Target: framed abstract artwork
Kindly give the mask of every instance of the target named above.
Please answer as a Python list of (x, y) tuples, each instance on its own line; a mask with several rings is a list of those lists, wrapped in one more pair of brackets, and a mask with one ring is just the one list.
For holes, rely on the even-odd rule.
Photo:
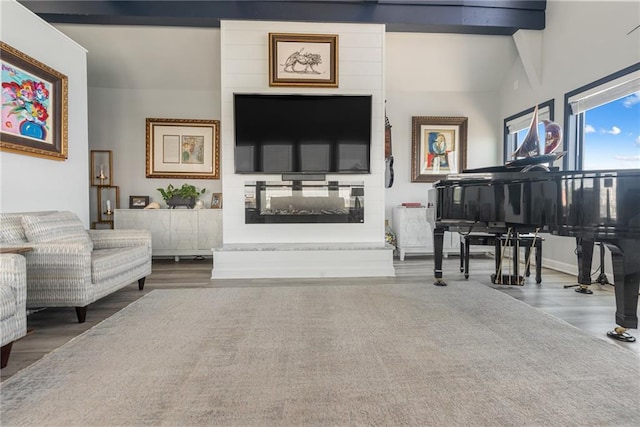
[(300, 34), (269, 33), (269, 86), (333, 87), (338, 87), (338, 35)]
[(442, 117), (418, 116), (412, 118), (412, 153), (411, 182), (433, 182), (445, 178), (447, 174), (460, 172), (466, 168), (467, 146), (467, 117)]
[(0, 42), (2, 100), (0, 134), (0, 150), (63, 161), (67, 158), (68, 146), (68, 109), (68, 79), (65, 75), (3, 42)]
[(164, 119), (160, 118), (146, 118), (146, 178), (153, 178), (220, 179), (219, 139), (220, 125), (219, 120)]

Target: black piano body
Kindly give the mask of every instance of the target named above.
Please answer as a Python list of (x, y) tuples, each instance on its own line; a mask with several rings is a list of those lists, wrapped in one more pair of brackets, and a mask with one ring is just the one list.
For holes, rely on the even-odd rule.
[[(594, 241), (601, 242), (610, 249), (613, 261), (616, 307), (615, 322), (623, 328), (638, 328), (637, 308), (640, 277), (640, 169), (622, 171), (550, 171), (471, 173), (450, 175), (434, 184), (436, 195), (436, 217), (434, 226), (435, 284), (444, 285), (442, 274), (442, 263), (444, 231), (456, 231), (460, 232), (479, 231), (503, 233), (509, 228), (525, 233), (537, 231), (576, 238), (577, 242), (592, 250)], [(580, 276), (590, 273), (591, 257), (586, 255), (579, 263)]]

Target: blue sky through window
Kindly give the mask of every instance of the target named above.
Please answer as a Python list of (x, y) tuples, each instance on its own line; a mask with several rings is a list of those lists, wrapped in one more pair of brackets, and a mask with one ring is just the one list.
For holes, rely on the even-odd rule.
[(584, 151), (583, 170), (612, 169), (640, 169), (640, 91), (633, 94), (589, 110), (585, 112)]

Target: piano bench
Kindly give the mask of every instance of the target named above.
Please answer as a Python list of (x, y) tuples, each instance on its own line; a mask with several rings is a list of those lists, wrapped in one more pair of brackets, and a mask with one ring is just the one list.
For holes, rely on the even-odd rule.
[[(469, 246), (474, 245), (495, 246), (495, 258), (496, 278), (502, 262), (501, 255), (501, 246), (507, 244), (513, 248), (517, 240), (518, 246), (525, 249), (525, 264), (530, 255), (532, 244), (535, 248), (536, 274), (536, 283), (541, 283), (542, 253), (542, 246), (543, 238), (529, 234), (523, 235), (512, 236), (507, 240), (506, 236), (502, 234), (481, 234), (477, 233), (473, 234), (461, 235), (460, 256), (460, 271), (464, 273), (466, 280), (469, 276)], [(514, 262), (514, 277), (518, 277), (518, 271), (519, 253), (517, 262)], [(530, 277), (530, 265), (526, 265), (526, 277)]]

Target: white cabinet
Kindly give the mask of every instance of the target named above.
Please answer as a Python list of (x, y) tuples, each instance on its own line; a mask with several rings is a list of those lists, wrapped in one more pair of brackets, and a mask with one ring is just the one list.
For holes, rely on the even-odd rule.
[[(402, 262), (406, 253), (414, 253), (433, 254), (434, 249), (433, 240), (433, 226), (429, 223), (428, 218), (429, 210), (425, 207), (411, 207), (397, 206), (393, 208), (392, 227), (396, 235), (397, 242), (396, 246), (399, 258)], [(460, 242), (458, 233), (445, 232), (444, 243), (444, 254), (454, 253), (458, 254)]]
[(222, 210), (218, 209), (115, 209), (114, 225), (116, 229), (146, 229), (151, 231), (152, 237), (152, 252), (154, 256), (175, 256), (177, 261), (182, 256), (212, 255), (211, 249), (222, 247)]

